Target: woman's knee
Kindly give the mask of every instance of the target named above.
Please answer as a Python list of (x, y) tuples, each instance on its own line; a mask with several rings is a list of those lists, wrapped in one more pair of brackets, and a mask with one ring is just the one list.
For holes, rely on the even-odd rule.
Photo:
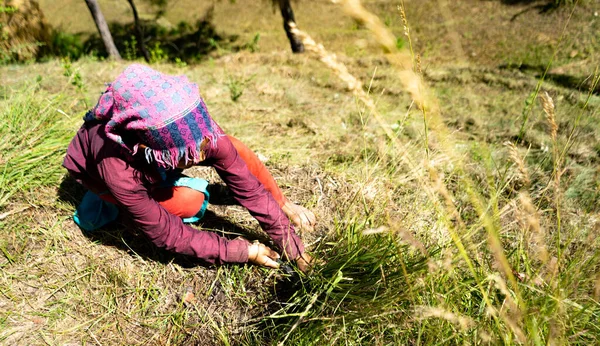
[(204, 193), (191, 188), (179, 186), (169, 187), (155, 189), (152, 194), (152, 197), (168, 211), (173, 214), (183, 218), (187, 218), (195, 216), (201, 209), (204, 202), (205, 197)]

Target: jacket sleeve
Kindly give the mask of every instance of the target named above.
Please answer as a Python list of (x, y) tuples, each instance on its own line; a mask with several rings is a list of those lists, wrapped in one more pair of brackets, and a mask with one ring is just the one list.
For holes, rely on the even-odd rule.
[(103, 158), (98, 165), (98, 173), (105, 182), (108, 189), (123, 210), (132, 216), (133, 220), (156, 246), (182, 254), (194, 256), (212, 264), (219, 264), (227, 262), (248, 262), (248, 246), (246, 241), (242, 239), (229, 240), (211, 232), (200, 231), (184, 224), (179, 217), (171, 214), (150, 196), (148, 190), (136, 175), (136, 169), (120, 158), (114, 157)]
[(273, 240), (282, 252), (283, 256), (289, 259), (295, 259), (305, 251), (302, 241), (295, 232), (294, 228), (282, 210), (280, 206), (257, 178), (252, 175), (245, 162), (240, 156), (228, 136), (219, 136), (216, 145), (210, 147), (205, 150), (207, 160), (214, 168), (232, 192), (236, 201), (248, 210), (252, 216), (256, 218), (262, 228)]
[(265, 188), (273, 197), (276, 200), (280, 207), (284, 206), (287, 200), (283, 194), (277, 183), (269, 171), (252, 150), (247, 147), (244, 143), (234, 137), (227, 135), (236, 150), (238, 154), (246, 164), (251, 173), (263, 184)]

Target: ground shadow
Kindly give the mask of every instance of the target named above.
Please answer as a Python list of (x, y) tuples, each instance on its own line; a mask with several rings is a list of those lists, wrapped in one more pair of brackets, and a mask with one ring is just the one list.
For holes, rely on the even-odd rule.
[[(82, 231), (82, 233), (92, 241), (100, 243), (107, 246), (111, 246), (146, 259), (159, 262), (164, 264), (175, 263), (186, 268), (198, 266), (207, 266), (208, 264), (201, 260), (190, 256), (173, 253), (156, 247), (133, 222), (125, 213), (120, 213), (119, 218), (115, 221), (98, 230), (91, 232)], [(251, 230), (234, 223), (229, 220), (218, 215), (208, 209), (204, 216), (195, 226), (208, 229), (224, 237), (231, 239), (241, 234), (250, 241), (257, 239), (264, 242), (265, 240)], [(66, 175), (63, 179), (58, 190), (58, 199), (71, 205), (76, 208), (87, 190), (70, 176)], [(235, 202), (224, 185), (220, 184), (211, 184), (208, 189), (214, 191), (211, 195), (211, 205), (213, 201), (221, 205), (229, 205)], [(218, 191), (222, 191), (221, 195)]]
[[(518, 64), (520, 65), (508, 64), (499, 65), (499, 68), (508, 70), (515, 69), (525, 73), (533, 74), (538, 79), (543, 77), (547, 80), (559, 86), (570, 89), (581, 91), (590, 90), (593, 94), (600, 95), (600, 84), (592, 85), (594, 78), (577, 76), (567, 74), (546, 72), (547, 67), (542, 65)], [(592, 89), (593, 85), (594, 89)]]
[[(140, 20), (140, 26), (143, 33), (144, 42), (151, 59), (157, 61), (186, 62), (191, 63), (201, 60), (212, 52), (221, 49), (235, 51), (247, 48), (247, 45), (235, 45), (238, 35), (227, 35), (223, 33), (218, 33), (213, 23), (212, 11), (209, 10), (203, 18), (192, 24), (182, 21), (177, 26), (170, 28), (165, 28), (153, 20)], [(109, 27), (117, 48), (124, 59), (133, 60), (144, 57), (138, 45), (139, 38), (135, 36), (135, 29), (134, 22), (124, 24), (112, 22)], [(84, 42), (84, 51), (89, 54), (94, 52), (102, 56), (108, 56), (105, 46), (99, 35), (96, 33)]]
[(76, 207), (84, 196), (86, 189), (68, 174), (65, 174), (60, 184), (57, 194), (59, 200), (67, 203), (71, 205)]
[(232, 195), (231, 191), (225, 184), (219, 183), (216, 183), (207, 185), (207, 190), (210, 196), (210, 204), (215, 205), (239, 205)]
[[(226, 38), (216, 33), (214, 26), (209, 22), (201, 20), (197, 22), (195, 28), (184, 22), (174, 29), (166, 29), (151, 21), (144, 21), (140, 24), (144, 29), (144, 42), (151, 55), (151, 58), (158, 61), (163, 60), (174, 61), (178, 59), (181, 61), (190, 62), (199, 60), (222, 45), (233, 41)], [(109, 26), (116, 46), (122, 57), (128, 60), (134, 60), (143, 57), (134, 34), (134, 23), (125, 24), (111, 23)], [(108, 56), (102, 40), (98, 35), (94, 34), (84, 42), (84, 51), (88, 53), (94, 52), (101, 56)]]
[(537, 4), (535, 5), (554, 3), (554, 1), (552, 0), (500, 0), (500, 2), (506, 5), (530, 5)]
[(506, 5), (513, 6), (520, 5), (529, 6), (518, 12), (511, 17), (511, 21), (516, 20), (521, 15), (533, 10), (537, 10), (539, 14), (540, 13), (547, 13), (557, 9), (562, 5), (558, 2), (553, 0), (500, 0), (501, 3)]

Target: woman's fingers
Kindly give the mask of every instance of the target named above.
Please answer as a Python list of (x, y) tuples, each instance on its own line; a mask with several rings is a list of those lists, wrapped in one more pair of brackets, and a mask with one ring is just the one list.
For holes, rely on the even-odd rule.
[(313, 213), (303, 208), (301, 208), (305, 210), (302, 210), (299, 214), (301, 222), (300, 225), (301, 229), (311, 232), (314, 230), (315, 221)]
[(294, 205), (294, 208), (297, 214), (300, 215), (304, 223), (308, 223), (313, 227), (316, 222), (316, 218), (313, 212), (302, 206), (298, 205)]
[(262, 245), (268, 250), (268, 257), (270, 257), (272, 259), (276, 260), (280, 258), (280, 255), (275, 251), (266, 246)]
[[(249, 244), (248, 252), (249, 256), (248, 259), (251, 263), (262, 266), (276, 269), (280, 267), (280, 265), (277, 260), (281, 257), (278, 253), (262, 243), (256, 242)], [(296, 263), (298, 267), (302, 272), (307, 273), (312, 269), (313, 261), (312, 257), (306, 252), (296, 258)]]
[(262, 254), (262, 259), (265, 262), (261, 264), (261, 265), (272, 268), (279, 268), (279, 263), (275, 261), (280, 258), (280, 255), (276, 252), (268, 247), (262, 244), (260, 244), (261, 248), (260, 252), (258, 252)]
[(304, 208), (303, 207), (304, 210), (300, 213), (303, 223), (304, 224), (308, 224), (306, 225), (314, 226), (316, 219), (314, 213), (313, 213), (308, 210)]
[(278, 263), (274, 260), (266, 256), (265, 257), (265, 262), (262, 264), (263, 266), (275, 269), (279, 268), (279, 263)]
[(307, 209), (299, 205), (297, 205), (288, 201), (282, 208), (293, 224), (301, 229), (311, 231), (313, 230), (316, 223), (316, 217), (314, 213)]
[(305, 208), (306, 212), (306, 216), (307, 216), (311, 225), (314, 226), (316, 223), (316, 218), (315, 214), (311, 211)]
[(279, 264), (275, 261), (280, 258), (279, 254), (263, 244), (256, 242), (249, 245), (248, 256), (249, 262), (259, 265), (272, 268), (278, 268)]

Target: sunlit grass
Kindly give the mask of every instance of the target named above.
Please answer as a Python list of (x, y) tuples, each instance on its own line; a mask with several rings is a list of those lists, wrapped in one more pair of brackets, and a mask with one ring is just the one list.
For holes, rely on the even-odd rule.
[[(521, 126), (514, 104), (523, 104), (529, 91), (506, 95), (480, 83), (483, 92), (454, 86), (418, 87), (401, 96), (380, 96), (370, 88), (393, 83), (409, 89), (413, 78), (422, 79), (414, 54), (403, 55), (412, 63), (400, 68), (392, 55), (389, 65), (370, 71), (371, 81), (353, 76), (358, 67), (348, 63), (344, 84), (334, 80), (338, 72), (301, 58), (240, 55), (234, 57), (254, 63), (280, 65), (260, 68), (224, 61), (187, 70), (208, 94), (207, 101), (221, 124), (254, 143), (271, 159), (270, 165), (304, 171), (294, 177), (287, 171), (277, 177), (289, 193), (306, 190), (304, 201), (320, 216), (321, 224), (310, 249), (318, 260), (313, 272), (294, 285), (279, 272), (248, 266), (202, 267), (162, 252), (123, 225), (87, 238), (69, 220), (74, 207), (56, 197), (56, 190), (65, 172), (59, 165), (67, 145), (81, 119), (70, 106), (81, 96), (53, 65), (48, 66), (51, 89), (36, 84), (4, 92), (1, 106), (0, 180), (0, 342), (35, 344), (95, 343), (104, 344), (287, 344), (291, 345), (488, 344), (598, 344), (600, 336), (600, 299), (597, 164), (588, 148), (598, 130), (593, 125), (598, 113), (590, 103), (599, 101), (592, 92), (575, 94), (576, 102), (550, 92), (554, 108), (548, 115), (537, 98), (530, 100), (532, 126), (524, 128), (526, 143), (515, 141)], [(89, 91), (100, 92), (103, 78), (122, 68), (84, 61), (73, 66), (82, 69), (83, 83), (95, 84)], [(234, 104), (228, 96), (226, 71), (257, 74)], [(452, 121), (474, 127), (474, 131), (450, 128)], [(354, 100), (344, 89), (353, 80)], [(247, 220), (234, 214), (232, 221), (247, 225)], [(473, 110), (460, 102), (485, 104)], [(163, 65), (160, 69), (181, 72), (178, 67)], [(194, 292), (194, 299), (186, 299), (185, 292)]]
[(0, 211), (5, 210), (10, 198), (19, 193), (23, 193), (21, 202), (25, 202), (29, 199), (35, 199), (35, 189), (52, 184), (57, 184), (64, 173), (60, 165), (65, 149), (65, 144), (69, 141), (72, 134), (65, 120), (65, 113), (56, 107), (61, 101), (61, 96), (52, 96), (36, 95), (37, 84), (10, 91), (10, 99), (2, 101), (0, 111), (0, 136), (1, 140), (0, 145)]
[[(421, 260), (411, 264), (409, 252), (396, 250), (389, 253), (382, 248), (396, 243), (401, 237), (393, 232), (383, 237), (377, 236), (375, 243), (363, 238), (358, 243), (373, 251), (364, 259), (360, 249), (348, 247), (356, 238), (356, 229), (368, 223), (371, 209), (365, 208), (362, 218), (348, 214), (350, 226), (332, 236), (329, 250), (321, 255), (329, 261), (312, 279), (323, 286), (315, 291), (308, 290), (284, 309), (296, 312), (283, 317), (295, 317), (283, 324), (277, 315), (271, 316), (279, 333), (274, 339), (300, 344), (338, 343), (342, 344), (439, 343), (521, 343), (525, 344), (594, 343), (598, 339), (600, 306), (594, 294), (598, 284), (596, 269), (599, 263), (596, 240), (586, 246), (582, 240), (592, 225), (565, 228), (561, 215), (576, 211), (563, 204), (560, 178), (565, 157), (559, 157), (558, 130), (551, 98), (544, 93), (542, 104), (547, 116), (551, 149), (547, 155), (553, 166), (550, 171), (534, 166), (535, 171), (544, 170), (545, 177), (536, 177), (548, 184), (542, 192), (530, 187), (527, 169), (513, 143), (510, 157), (498, 147), (481, 145), (466, 156), (456, 151), (459, 142), (449, 136), (439, 117), (437, 102), (423, 85), (417, 87), (419, 66), (411, 67), (404, 61), (398, 65), (400, 77), (423, 114), (422, 151), (404, 152), (407, 157), (400, 165), (422, 163), (423, 176), (418, 174), (419, 167), (411, 167), (419, 188), (427, 192), (441, 226), (445, 228), (452, 241), (441, 245), (443, 250), (421, 254)], [(393, 148), (403, 148), (397, 137), (391, 135), (369, 95), (364, 92), (360, 83), (336, 59), (304, 33), (299, 32), (308, 50), (338, 75), (387, 134)], [(395, 50), (383, 27), (355, 1), (346, 1), (350, 15), (367, 26), (389, 53)], [(381, 174), (380, 160), (364, 161), (372, 176), (385, 177), (393, 182), (397, 177)], [(399, 227), (382, 218), (376, 218), (383, 229)], [(445, 167), (431, 165), (440, 157), (450, 160)], [(448, 259), (441, 259), (436, 252), (455, 254)], [(554, 208), (542, 212), (537, 208), (548, 203)], [(371, 300), (354, 306), (352, 301), (358, 298)], [(362, 283), (379, 293), (361, 291)], [(347, 266), (356, 259), (359, 272)], [(436, 270), (436, 261), (445, 263), (442, 270)], [(507, 171), (516, 165), (520, 175)], [(398, 55), (391, 55), (389, 61), (396, 64)], [(530, 195), (536, 195), (537, 201), (532, 203)], [(511, 184), (520, 177), (521, 185)], [(587, 102), (581, 106), (581, 113), (587, 108)], [(368, 260), (379, 255), (381, 261)], [(335, 268), (334, 274), (327, 273), (329, 268)], [(436, 138), (436, 144), (430, 143), (430, 137)], [(386, 277), (394, 284), (385, 285)], [(417, 236), (427, 236), (422, 229)], [(424, 248), (435, 248), (431, 242)], [(554, 189), (548, 198), (547, 189)], [(579, 223), (579, 216), (570, 220)], [(429, 271), (422, 264), (429, 262)], [(593, 76), (595, 85), (599, 76)], [(430, 180), (422, 179), (429, 174)], [(593, 85), (587, 99), (592, 95)]]

